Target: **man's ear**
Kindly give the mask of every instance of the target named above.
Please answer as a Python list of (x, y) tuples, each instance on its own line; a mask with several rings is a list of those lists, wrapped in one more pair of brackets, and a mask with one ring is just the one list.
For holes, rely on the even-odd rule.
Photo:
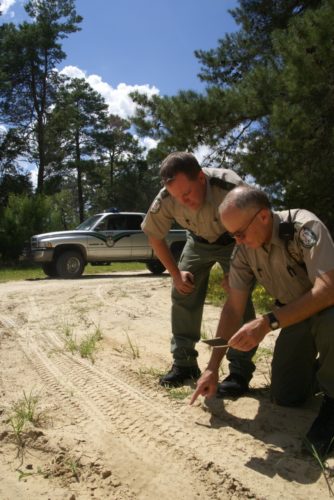
[(272, 216), (271, 214), (271, 210), (267, 209), (268, 208), (263, 208), (260, 214), (261, 220), (266, 224), (268, 224), (271, 220)]
[(204, 185), (206, 182), (206, 180), (204, 172), (201, 170), (198, 175), (198, 179), (200, 182), (200, 183)]

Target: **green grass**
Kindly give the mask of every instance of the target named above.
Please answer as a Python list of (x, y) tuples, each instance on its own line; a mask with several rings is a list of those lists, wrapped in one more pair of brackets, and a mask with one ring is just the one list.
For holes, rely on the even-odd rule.
[[(27, 266), (23, 264), (15, 266), (10, 266), (6, 267), (0, 264), (0, 283), (10, 281), (25, 280), (44, 279), (46, 277), (40, 266)], [(226, 294), (221, 285), (223, 276), (223, 272), (219, 266), (214, 266), (210, 275), (208, 290), (206, 301), (211, 304), (217, 306), (221, 306), (226, 299)], [(93, 266), (89, 264), (85, 267), (84, 275), (93, 275), (126, 271), (137, 271), (146, 269), (146, 264), (134, 262), (132, 263), (113, 263), (108, 266)], [(257, 312), (262, 313), (271, 309), (272, 305), (272, 300), (261, 285), (257, 285), (253, 292), (253, 301)]]
[(65, 346), (65, 350), (71, 352), (71, 354), (79, 353), (82, 358), (87, 358), (93, 363), (95, 362), (94, 355), (98, 348), (98, 342), (102, 340), (103, 336), (101, 331), (99, 327), (96, 328), (94, 333), (85, 335), (83, 339), (79, 343), (68, 325), (63, 326), (63, 332), (62, 334)]
[(39, 396), (34, 394), (33, 394), (32, 390), (28, 396), (24, 390), (23, 392), (23, 397), (12, 405), (11, 413), (9, 417), (9, 422), (11, 426), (16, 440), (19, 447), (23, 446), (23, 440), (22, 435), (28, 421), (34, 425), (38, 423), (40, 416), (36, 410), (39, 400)]
[[(7, 267), (2, 264), (0, 266), (0, 282), (27, 280), (42, 279), (47, 278), (40, 266), (30, 266), (28, 267), (24, 265), (10, 266)], [(135, 263), (113, 263), (108, 266), (93, 266), (89, 264), (85, 267), (84, 275), (90, 275), (110, 273), (114, 272), (131, 271), (145, 270), (146, 268), (145, 264), (133, 262)]]
[[(218, 266), (214, 266), (210, 274), (210, 276), (206, 301), (216, 306), (221, 306), (226, 299), (227, 296), (221, 285), (222, 280), (224, 275), (222, 269)], [(256, 312), (260, 314), (268, 311), (272, 308), (273, 300), (267, 293), (262, 286), (257, 284), (252, 294), (252, 298)]]

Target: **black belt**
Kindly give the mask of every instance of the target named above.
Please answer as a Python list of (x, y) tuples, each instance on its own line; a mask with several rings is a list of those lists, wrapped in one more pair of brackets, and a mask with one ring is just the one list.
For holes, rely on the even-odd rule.
[(206, 239), (196, 235), (192, 232), (191, 235), (195, 241), (206, 244), (213, 245), (213, 244), (225, 246), (233, 243), (234, 239), (229, 235), (230, 234), (226, 232), (221, 235), (220, 235), (218, 239), (213, 242), (210, 242)]

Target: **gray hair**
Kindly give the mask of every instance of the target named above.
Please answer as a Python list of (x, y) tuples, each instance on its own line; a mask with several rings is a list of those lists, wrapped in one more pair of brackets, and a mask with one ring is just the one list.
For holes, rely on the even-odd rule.
[(269, 199), (265, 192), (257, 188), (249, 186), (238, 186), (228, 193), (223, 201), (219, 207), (219, 211), (220, 217), (225, 210), (236, 208), (240, 210), (245, 211), (251, 208), (259, 209), (264, 208), (271, 209), (271, 204)]

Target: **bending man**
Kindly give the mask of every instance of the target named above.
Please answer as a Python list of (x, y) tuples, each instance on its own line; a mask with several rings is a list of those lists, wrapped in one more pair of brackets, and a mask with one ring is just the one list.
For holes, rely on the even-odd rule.
[[(169, 155), (162, 163), (160, 173), (164, 187), (153, 202), (142, 225), (142, 229), (148, 236), (155, 253), (169, 272), (173, 280), (172, 297), (172, 336), (171, 349), (174, 360), (171, 370), (161, 378), (160, 384), (164, 386), (180, 386), (189, 378), (197, 379), (200, 375), (195, 344), (199, 341), (203, 309), (211, 267), (218, 261), (227, 276), (231, 253), (234, 247), (234, 240), (229, 236), (218, 215), (218, 207), (229, 191), (242, 183), (241, 178), (230, 169), (201, 168), (195, 156), (186, 152), (177, 152)], [(221, 384), (220, 392), (224, 394), (241, 395), (248, 390), (248, 385), (255, 367), (251, 360), (253, 353), (229, 350), (230, 374)], [(187, 230), (187, 241), (178, 264), (174, 259), (166, 243), (165, 238), (174, 221)], [(247, 319), (254, 318), (254, 310), (249, 300), (246, 315)]]

